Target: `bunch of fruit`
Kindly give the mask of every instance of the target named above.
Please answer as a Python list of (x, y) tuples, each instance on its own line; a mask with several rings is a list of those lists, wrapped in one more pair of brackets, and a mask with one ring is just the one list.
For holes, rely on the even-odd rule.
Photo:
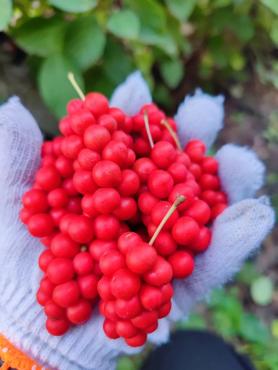
[(100, 312), (105, 318), (103, 328), (107, 336), (114, 339), (123, 337), (129, 346), (140, 346), (144, 344), (148, 334), (156, 330), (159, 319), (168, 315), (171, 309), (171, 299), (173, 295), (172, 280), (189, 277), (193, 272), (195, 255), (206, 250), (210, 244), (211, 232), (209, 227), (213, 219), (227, 207), (227, 197), (222, 191), (217, 173), (218, 167), (216, 159), (205, 155), (205, 146), (201, 141), (191, 140), (183, 151), (178, 141), (174, 119), (169, 118), (154, 104), (145, 105), (134, 117), (128, 117), (119, 109), (110, 107), (107, 99), (99, 93), (88, 93), (84, 99), (71, 100), (67, 107), (68, 114), (59, 122), (60, 136), (43, 144), (41, 166), (37, 172), (33, 188), (24, 194), (20, 217), (32, 235), (39, 238), (45, 247), (39, 258), (39, 265), (44, 274), (37, 293), (37, 300), (43, 307), (47, 317), (46, 328), (53, 335), (63, 335), (71, 326), (85, 323), (91, 316), (94, 306), (98, 303)]

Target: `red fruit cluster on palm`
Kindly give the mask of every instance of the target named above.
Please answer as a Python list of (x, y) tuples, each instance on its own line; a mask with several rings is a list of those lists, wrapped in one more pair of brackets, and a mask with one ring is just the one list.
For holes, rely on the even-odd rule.
[(156, 330), (160, 318), (167, 316), (171, 309), (171, 300), (173, 293), (172, 282), (173, 278), (185, 278), (193, 272), (195, 255), (206, 250), (209, 245), (211, 235), (209, 227), (213, 219), (226, 208), (227, 200), (220, 186), (217, 161), (212, 157), (205, 157), (205, 145), (197, 140), (190, 141), (182, 152), (177, 146), (175, 122), (153, 104), (145, 105), (134, 117), (128, 117), (119, 109), (110, 107), (107, 99), (99, 93), (89, 93), (84, 100), (74, 99), (67, 106), (68, 115), (59, 122), (60, 136), (43, 144), (41, 166), (36, 175), (34, 187), (25, 193), (20, 217), (32, 235), (39, 238), (45, 247), (39, 259), (39, 265), (44, 274), (37, 293), (37, 301), (45, 308), (47, 330), (54, 335), (62, 335), (73, 325), (84, 324), (91, 316), (94, 305), (99, 304), (100, 311), (104, 316), (104, 331), (109, 338), (123, 337), (129, 346), (140, 346), (144, 344), (148, 334)]

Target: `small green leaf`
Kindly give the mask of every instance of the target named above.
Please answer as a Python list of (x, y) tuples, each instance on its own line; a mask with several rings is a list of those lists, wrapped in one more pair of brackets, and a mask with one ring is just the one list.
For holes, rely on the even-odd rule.
[(165, 62), (161, 64), (161, 67), (160, 67), (163, 78), (168, 86), (171, 88), (176, 88), (177, 86), (180, 82), (184, 74), (184, 67), (182, 63), (179, 59), (173, 59), (175, 60), (170, 60)]
[(105, 45), (106, 39), (104, 33), (98, 24), (94, 16), (90, 15), (90, 16), (81, 17), (74, 21), (70, 23), (66, 32), (65, 39), (65, 53), (69, 58), (73, 60), (80, 69), (84, 70), (91, 66), (98, 61), (101, 57), (103, 53)]
[(61, 52), (63, 45), (63, 41), (65, 28), (66, 24), (63, 20), (58, 17), (47, 19), (38, 17), (38, 18), (31, 19), (26, 22), (21, 26), (15, 30), (13, 34), (17, 44), (25, 51), (30, 54), (38, 56), (45, 57), (55, 53)]
[(116, 370), (136, 370), (136, 368), (134, 363), (131, 358), (127, 357), (121, 357), (118, 362)]
[(262, 322), (254, 315), (252, 314), (244, 313), (242, 316), (241, 320), (240, 329), (240, 334), (242, 338), (248, 341), (253, 342), (260, 343), (264, 343), (268, 340), (269, 336), (269, 334), (266, 326), (264, 326)]
[(206, 322), (204, 318), (201, 315), (197, 314), (191, 314), (188, 319), (189, 320), (183, 320), (178, 322), (176, 326), (177, 329), (205, 329), (206, 327)]
[(80, 12), (85, 12), (90, 10), (94, 8), (97, 4), (97, 0), (50, 0), (49, 3), (55, 7), (64, 11), (77, 13)]
[(276, 0), (261, 0), (262, 3), (267, 7), (274, 13), (277, 15), (278, 15), (278, 1)]
[(270, 278), (262, 276), (257, 279), (252, 283), (251, 288), (251, 295), (255, 303), (262, 306), (270, 304), (272, 300), (273, 290), (274, 290), (273, 285), (273, 284)]
[(110, 32), (119, 37), (127, 39), (137, 39), (139, 35), (140, 29), (140, 23), (139, 19), (136, 14), (130, 10), (121, 10), (113, 13), (108, 20), (107, 27)]
[(192, 13), (196, 4), (196, 0), (166, 0), (166, 3), (169, 10), (175, 17), (181, 21), (186, 21)]
[(46, 59), (41, 66), (39, 73), (39, 86), (40, 92), (46, 103), (49, 108), (55, 113), (58, 118), (65, 114), (66, 109), (66, 105), (70, 99), (76, 97), (76, 93), (68, 80), (67, 75), (69, 71), (72, 71), (82, 90), (84, 86), (82, 77), (79, 71), (74, 64), (63, 55), (53, 55)]
[(278, 319), (275, 319), (272, 323), (271, 327), (272, 335), (276, 338), (278, 338)]
[(12, 1), (10, 0), (0, 0), (0, 31), (1, 31), (5, 30), (8, 25), (12, 15)]

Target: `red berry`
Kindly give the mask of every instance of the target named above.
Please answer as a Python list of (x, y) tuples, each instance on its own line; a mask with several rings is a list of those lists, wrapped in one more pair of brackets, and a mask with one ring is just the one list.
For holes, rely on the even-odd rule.
[(211, 231), (206, 227), (201, 227), (197, 238), (193, 240), (189, 247), (194, 251), (197, 252), (202, 252), (206, 250), (209, 246), (211, 239)]
[(54, 259), (54, 255), (52, 254), (50, 250), (46, 250), (42, 252), (39, 258), (39, 266), (42, 271), (46, 272), (48, 266), (50, 262)]
[(71, 221), (70, 222), (68, 228), (68, 232), (71, 238), (78, 243), (87, 243), (91, 241), (94, 235), (93, 222), (88, 218), (82, 215), (78, 215)]
[(159, 288), (153, 287), (149, 285), (143, 285), (140, 291), (140, 299), (142, 304), (144, 308), (150, 311), (158, 309), (161, 305), (162, 304), (163, 296), (161, 291)]
[(185, 246), (191, 243), (198, 235), (199, 231), (199, 227), (196, 221), (190, 217), (180, 217), (176, 222), (173, 227), (172, 231), (172, 235), (175, 241), (179, 244)]
[(157, 143), (156, 143), (152, 149), (151, 154), (151, 158), (155, 165), (156, 165), (160, 168), (165, 169), (167, 168), (175, 161), (176, 157), (176, 150), (173, 145), (166, 141), (161, 141)]
[(170, 301), (174, 294), (174, 290), (172, 285), (170, 284), (172, 283), (167, 283), (169, 284), (166, 284), (161, 287), (160, 288), (162, 295), (162, 302), (165, 303), (169, 301)]
[(186, 180), (187, 176), (187, 172), (188, 172), (185, 166), (181, 163), (172, 163), (168, 169), (168, 170), (174, 181), (176, 183), (184, 182)]
[(147, 337), (145, 333), (141, 332), (133, 337), (127, 338), (125, 338), (125, 341), (129, 346), (134, 347), (139, 347), (145, 344)]
[(45, 314), (49, 317), (47, 318), (56, 319), (60, 319), (65, 318), (65, 310), (56, 304), (51, 300), (47, 302), (44, 308)]
[(99, 116), (98, 123), (99, 125), (106, 128), (110, 133), (112, 133), (117, 130), (118, 125), (117, 121), (112, 115), (108, 114), (105, 114), (100, 117)]
[(139, 329), (144, 329), (156, 323), (158, 318), (157, 313), (154, 311), (149, 312), (147, 311), (143, 311), (141, 314), (131, 319), (132, 324)]
[(156, 251), (153, 247), (146, 243), (141, 242), (140, 244), (132, 246), (128, 251), (126, 255), (126, 263), (128, 268), (132, 271), (138, 274), (143, 274), (152, 269), (157, 259), (157, 255)]
[(137, 295), (128, 300), (121, 299), (117, 299), (115, 302), (115, 311), (118, 316), (123, 319), (129, 319), (133, 318), (141, 313), (142, 309), (142, 307), (139, 299)]
[(218, 216), (227, 208), (227, 204), (223, 203), (220, 203), (216, 204), (216, 205), (212, 207), (211, 212), (211, 218), (214, 219)]
[(163, 258), (159, 256), (158, 257), (155, 264), (151, 270), (144, 275), (144, 280), (149, 284), (155, 286), (161, 286), (170, 282), (173, 276), (173, 273), (171, 265)]
[(54, 258), (49, 264), (47, 268), (47, 276), (52, 283), (57, 285), (58, 284), (62, 284), (72, 279), (74, 275), (74, 270), (73, 265), (71, 260), (64, 258)]
[(27, 224), (30, 234), (36, 237), (42, 237), (47, 236), (53, 232), (54, 224), (52, 219), (50, 215), (48, 214), (41, 213), (33, 215), (29, 218), (29, 219)]
[(148, 181), (148, 187), (152, 194), (157, 197), (161, 199), (164, 199), (168, 197), (171, 192), (173, 188), (174, 183), (173, 179), (169, 173), (165, 171), (161, 170), (154, 170), (150, 175)]
[[(162, 220), (165, 216), (171, 207), (170, 203), (165, 201), (161, 201), (156, 203), (156, 204), (153, 208), (151, 214), (151, 220), (154, 225), (159, 225)], [(164, 226), (164, 230), (171, 228), (173, 225), (177, 220), (179, 216), (178, 212), (176, 209), (167, 221)]]
[(205, 224), (209, 221), (211, 214), (210, 208), (207, 204), (207, 203), (197, 198), (187, 210), (185, 214), (187, 216), (191, 217), (200, 224)]
[(192, 161), (197, 162), (201, 162), (205, 153), (206, 149), (205, 145), (202, 141), (198, 140), (190, 140), (186, 146), (185, 149), (186, 154), (188, 154), (188, 155)]
[(67, 206), (69, 200), (67, 192), (62, 188), (58, 188), (49, 192), (48, 195), (47, 199), (50, 206), (54, 208), (62, 208)]
[(93, 126), (88, 127), (84, 133), (84, 143), (86, 147), (97, 152), (103, 151), (102, 150), (111, 139), (111, 136), (108, 130), (104, 127), (96, 125), (91, 125)]
[(71, 280), (65, 283), (56, 286), (53, 292), (53, 301), (58, 305), (61, 307), (66, 308), (76, 304), (78, 302), (80, 295), (80, 291), (78, 285), (76, 281)]
[(55, 163), (55, 167), (61, 176), (66, 177), (71, 176), (73, 173), (73, 169), (72, 160), (69, 159), (61, 155), (57, 158)]
[(203, 200), (211, 206), (215, 205), (215, 204), (217, 201), (217, 193), (214, 191), (210, 190), (206, 190), (202, 192), (201, 197)]
[(168, 261), (169, 261), (171, 265), (173, 270), (173, 274), (174, 278), (181, 278), (179, 279), (185, 278), (192, 274), (192, 273), (194, 269), (194, 260), (191, 254), (185, 251), (177, 251), (169, 257)]
[(90, 275), (80, 276), (78, 279), (78, 283), (81, 295), (86, 299), (91, 300), (97, 297), (98, 294), (97, 287), (98, 282), (96, 276), (93, 274), (88, 274)]
[(109, 278), (106, 276), (102, 276), (97, 285), (97, 290), (101, 298), (105, 301), (107, 301), (113, 299), (113, 296), (111, 292), (110, 283), (110, 278)]
[(134, 170), (137, 174), (142, 182), (146, 182), (148, 179), (151, 173), (157, 168), (153, 162), (148, 158), (141, 158), (137, 160), (136, 160), (133, 168)]
[(204, 190), (218, 190), (220, 186), (220, 182), (218, 178), (218, 177), (215, 176), (210, 174), (203, 174), (200, 178), (199, 183), (203, 191)]
[(109, 108), (109, 104), (108, 99), (103, 95), (99, 93), (93, 92), (88, 94), (87, 94), (85, 98), (84, 105), (95, 117), (98, 117), (108, 112)]
[(105, 301), (104, 310), (104, 316), (109, 319), (115, 321), (118, 319), (115, 309), (115, 302), (114, 300), (110, 300), (106, 302)]
[(105, 253), (100, 257), (99, 266), (101, 271), (104, 275), (111, 276), (118, 270), (125, 267), (125, 262), (124, 258), (120, 252), (116, 250), (110, 250)]
[(185, 201), (180, 204), (179, 205), (177, 209), (180, 211), (182, 211), (189, 207), (192, 203), (195, 197), (195, 195), (193, 189), (185, 184), (181, 183), (174, 186), (173, 190), (170, 195), (169, 197), (169, 201), (172, 205), (178, 196), (182, 195), (185, 197)]
[(106, 214), (112, 213), (116, 208), (120, 206), (121, 199), (120, 195), (115, 189), (111, 188), (101, 188), (97, 190), (96, 190), (94, 194), (93, 195), (92, 201), (94, 209), (99, 213)]
[(176, 251), (177, 245), (170, 233), (165, 231), (161, 231), (157, 237), (154, 243), (154, 246), (157, 251), (160, 254), (158, 255), (166, 256), (170, 255)]
[(83, 107), (83, 101), (79, 99), (71, 99), (68, 103), (66, 108), (68, 113), (68, 114), (72, 114), (76, 112), (81, 110)]
[(81, 168), (85, 170), (92, 170), (92, 169), (96, 163), (100, 160), (100, 154), (95, 151), (91, 150), (87, 148), (83, 148), (79, 153), (78, 158), (78, 162)]
[(90, 318), (92, 311), (92, 307), (90, 303), (86, 300), (81, 300), (76, 304), (67, 308), (67, 317), (70, 322), (76, 325), (79, 325), (85, 323)]
[(92, 273), (94, 268), (94, 263), (91, 254), (87, 252), (81, 252), (77, 254), (76, 254), (73, 260), (73, 265), (75, 270), (77, 274), (82, 275), (86, 275)]
[(118, 220), (115, 216), (109, 215), (100, 215), (95, 218), (94, 225), (95, 234), (97, 239), (106, 240), (113, 240), (117, 238), (119, 233), (120, 225), (119, 221)]
[(51, 295), (46, 292), (45, 292), (41, 289), (40, 288), (37, 292), (36, 297), (37, 301), (41, 306), (45, 306), (46, 303), (51, 299)]
[(78, 244), (71, 239), (66, 234), (60, 233), (59, 232), (52, 240), (50, 248), (54, 256), (59, 257), (71, 258), (75, 256), (79, 252), (80, 248), (79, 244)]
[(125, 166), (127, 156), (128, 154), (128, 149), (126, 145), (122, 142), (120, 142), (112, 140), (113, 141), (108, 142), (108, 143), (103, 150), (102, 154), (102, 158), (105, 160), (110, 160), (116, 163), (121, 167)]
[(61, 133), (65, 136), (68, 136), (74, 134), (74, 133), (71, 127), (70, 121), (70, 117), (65, 117), (61, 119), (59, 123), (59, 129)]
[(47, 166), (49, 167), (44, 167), (39, 169), (36, 175), (36, 183), (43, 189), (49, 191), (59, 187), (60, 183), (61, 183), (61, 179), (60, 175), (54, 166)]
[(93, 176), (93, 178), (96, 184), (101, 187), (113, 187), (118, 186), (121, 182), (122, 176), (120, 168), (117, 164), (111, 161), (107, 160), (102, 160), (97, 163), (94, 167), (92, 172)]
[(205, 173), (214, 174), (216, 174), (218, 170), (218, 163), (216, 159), (212, 157), (205, 157), (201, 163), (202, 168)]
[(124, 299), (128, 300), (137, 294), (140, 288), (140, 281), (137, 275), (126, 269), (121, 269), (117, 271), (116, 271), (111, 280), (111, 291), (113, 295), (117, 298)]
[(23, 204), (28, 210), (33, 212), (36, 213), (41, 213), (47, 210), (48, 208), (47, 196), (43, 190), (36, 189), (32, 189), (32, 190), (27, 191), (24, 195), (22, 199)]
[(129, 169), (125, 169), (122, 173), (122, 180), (120, 185), (118, 189), (121, 195), (126, 197), (135, 195), (138, 191), (140, 186), (140, 181), (138, 176), (135, 171)]
[(71, 135), (64, 138), (62, 143), (61, 146), (61, 150), (64, 156), (70, 159), (76, 159), (80, 151), (83, 147), (83, 142), (79, 135)]
[(98, 261), (102, 255), (103, 254), (110, 250), (115, 249), (116, 249), (117, 246), (115, 242), (107, 240), (108, 241), (102, 240), (95, 240), (90, 244), (89, 249), (90, 253), (93, 257), (94, 259)]
[(73, 178), (73, 183), (78, 192), (82, 194), (88, 194), (92, 193), (96, 190), (96, 186), (93, 180), (93, 179), (91, 171), (83, 170), (79, 169), (81, 170), (76, 170), (74, 175)]
[(129, 320), (118, 320), (116, 323), (116, 330), (119, 336), (125, 338), (130, 338), (135, 336), (136, 334), (137, 336), (138, 331)]
[(82, 135), (86, 129), (90, 126), (95, 124), (96, 122), (94, 117), (89, 111), (85, 110), (79, 110), (71, 115), (71, 127), (74, 132), (79, 135)]
[(137, 204), (135, 200), (132, 198), (130, 197), (120, 198), (120, 203), (118, 207), (118, 208), (115, 209), (114, 214), (120, 221), (129, 220), (136, 216), (137, 212)]
[(113, 322), (113, 321), (106, 319), (105, 318), (103, 325), (103, 329), (108, 338), (115, 339), (119, 338), (119, 336), (116, 330), (116, 323)]
[(158, 200), (157, 198), (150, 193), (148, 192), (144, 192), (140, 194), (138, 200), (138, 206), (141, 212), (146, 214), (150, 214), (154, 206), (157, 204)]
[(48, 318), (46, 321), (46, 328), (49, 333), (54, 336), (60, 336), (64, 334), (68, 331), (69, 327), (69, 323), (67, 319), (54, 319)]
[(125, 232), (119, 237), (118, 242), (118, 247), (120, 251), (124, 254), (126, 254), (130, 248), (133, 248), (139, 244), (143, 243), (141, 238), (137, 233), (133, 232)]
[(158, 311), (158, 318), (162, 318), (168, 316), (169, 312), (170, 313), (172, 305), (171, 302), (167, 302), (163, 305), (162, 305)]

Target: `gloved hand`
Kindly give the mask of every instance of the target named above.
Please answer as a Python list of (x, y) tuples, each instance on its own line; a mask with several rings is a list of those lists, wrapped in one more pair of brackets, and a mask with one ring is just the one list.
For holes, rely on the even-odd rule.
[[(61, 370), (112, 370), (116, 364), (116, 357), (122, 353), (135, 353), (139, 350), (127, 347), (121, 339), (114, 341), (107, 338), (103, 333), (102, 326), (103, 319), (96, 310), (85, 326), (78, 326), (62, 337), (52, 337), (46, 331), (44, 313), (36, 302), (35, 295), (39, 281), (38, 256), (43, 248), (38, 241), (30, 236), (19, 220), (18, 216), (22, 195), (32, 184), (39, 160), (42, 137), (37, 125), (33, 118), (20, 103), (17, 98), (13, 98), (0, 108), (0, 234), (0, 332), (15, 345), (44, 366)], [(274, 214), (266, 199), (243, 199), (253, 197), (263, 182), (264, 168), (252, 151), (227, 144), (217, 154), (220, 178), (231, 203), (238, 202), (230, 207), (215, 221), (211, 246), (206, 253), (198, 257), (194, 274), (190, 278), (176, 283), (173, 309), (169, 318), (160, 320), (158, 330), (149, 336), (150, 340), (156, 344), (168, 340), (170, 322), (188, 314), (195, 302), (207, 296), (211, 289), (224, 283), (239, 269), (244, 259), (257, 249), (273, 225)], [(212, 143), (222, 125), (223, 109), (221, 98), (213, 98), (198, 92), (195, 96), (187, 98), (180, 106), (176, 118), (181, 139), (188, 138), (200, 138), (208, 144)], [(118, 87), (112, 97), (111, 103), (130, 114), (135, 114), (142, 105), (151, 101), (150, 93), (141, 75), (137, 72), (130, 76), (125, 83)]]

